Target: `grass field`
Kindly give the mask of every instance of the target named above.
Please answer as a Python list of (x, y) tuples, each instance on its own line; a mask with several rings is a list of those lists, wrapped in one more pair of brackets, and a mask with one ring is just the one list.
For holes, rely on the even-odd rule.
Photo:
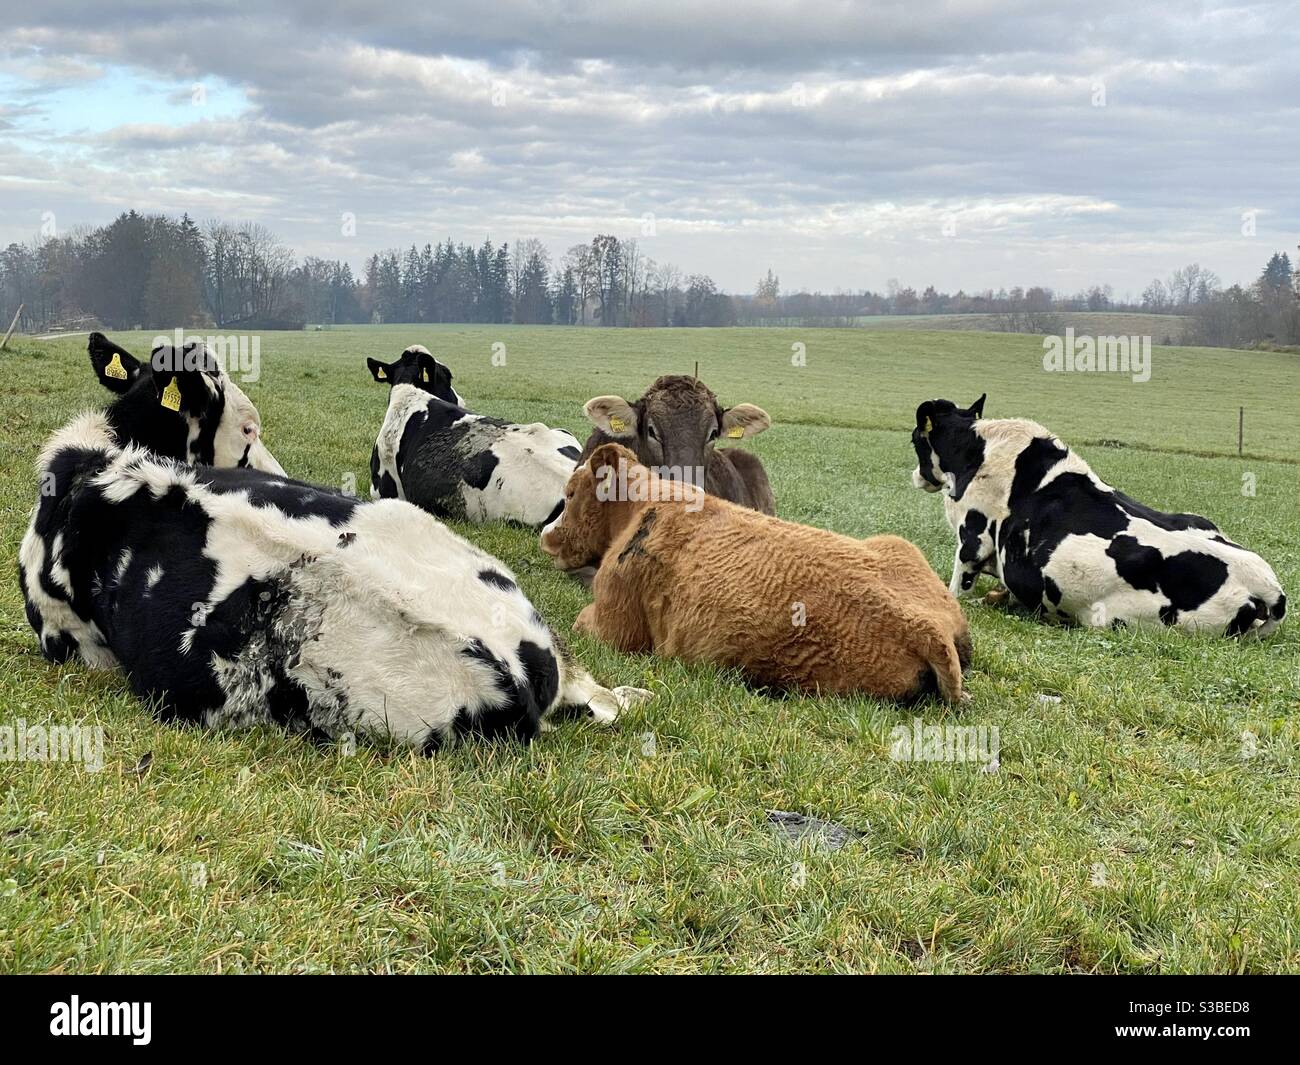
[[(866, 698), (767, 700), (719, 671), (615, 653), (576, 637), (574, 649), (602, 680), (652, 687), (659, 696), (608, 731), (567, 725), (529, 747), (467, 745), (429, 759), (361, 746), (354, 754), (266, 731), (218, 734), (159, 726), (140, 710), (120, 676), (46, 664), (23, 617), (14, 559), (35, 491), (32, 463), (41, 440), (73, 413), (106, 398), (91, 378), (82, 338), (65, 338), (1, 353), (0, 722), (102, 724), (107, 734), (103, 772), (60, 763), (0, 763), (0, 971), (654, 971), (1079, 972), (1300, 971), (1300, 628), (1292, 618), (1269, 641), (1240, 644), (1168, 633), (1064, 630), (973, 601), (972, 703), (956, 713), (931, 703), (907, 712)], [(1300, 360), (1291, 355), (1157, 347), (1151, 379), (1043, 372), (1041, 339), (989, 334), (775, 329), (611, 331), (546, 328), (393, 326), (262, 336), (261, 380), (244, 386), (262, 410), (269, 445), (293, 476), (368, 491), (368, 454), (387, 399), (363, 364), (421, 341), (454, 368), (456, 387), (477, 411), (584, 430), (581, 403), (596, 393), (636, 394), (660, 372), (699, 372), (727, 403), (754, 401), (773, 414), (774, 427), (751, 444), (769, 468), (781, 515), (858, 536), (890, 530), (918, 542), (946, 581), (953, 545), (937, 499), (910, 488), (912, 411), (936, 395), (967, 402), (988, 391), (987, 416), (1035, 416), (1076, 446), (1104, 479), (1159, 507), (1199, 510), (1271, 561), (1294, 602), (1300, 582)], [(460, 530), (512, 566), (544, 615), (566, 632), (587, 594), (552, 570), (527, 532), (498, 526)], [(1001, 767), (890, 760), (890, 730), (919, 714), (926, 722), (997, 726)], [(788, 842), (765, 822), (770, 809), (806, 812), (861, 833), (839, 851)], [(1238, 407), (1246, 407), (1245, 458), (1236, 457)], [(145, 354), (148, 335), (113, 337)], [(493, 365), (493, 344), (505, 344), (506, 366)]]

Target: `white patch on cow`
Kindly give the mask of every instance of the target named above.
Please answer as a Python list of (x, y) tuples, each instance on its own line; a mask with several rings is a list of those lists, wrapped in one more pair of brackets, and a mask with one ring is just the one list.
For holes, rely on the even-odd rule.
[(490, 448), (498, 460), (488, 485), (480, 490), (464, 484), (461, 491), (469, 521), (513, 520), (530, 525), (539, 525), (549, 517), (564, 495), (565, 487), (576, 466), (576, 460), (559, 452), (560, 447), (578, 447), (576, 439), (566, 431), (535, 423), (509, 427)]
[(151, 591), (161, 580), (164, 575), (164, 567), (160, 564), (155, 564), (146, 571), (145, 583), (147, 591)]
[(133, 552), (131, 548), (125, 548), (121, 553), (114, 570), (114, 580), (120, 583), (130, 565), (133, 558)]

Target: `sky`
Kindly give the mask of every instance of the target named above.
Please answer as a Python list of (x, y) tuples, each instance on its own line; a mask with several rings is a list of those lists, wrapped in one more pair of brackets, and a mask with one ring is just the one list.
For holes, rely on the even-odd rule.
[(1089, 0), (819, 0), (620, 0), (439, 0), (422, 11), (340, 0), (77, 3), (48, 0), (7, 7), (0, 47), (0, 245), (109, 220), (128, 209), (263, 223), (298, 253), (361, 263), (372, 250), (453, 239), (476, 243), (539, 237), (555, 255), (601, 231), (636, 238), (647, 257), (711, 275), (725, 291), (747, 293), (770, 267), (786, 291), (884, 289), (889, 282), (952, 291), (1043, 284), (1065, 293), (1106, 282), (1121, 296), (1196, 260), (1228, 281), (1252, 281), (1272, 252), (1300, 244), (1300, 15), (1293, 2), (1220, 3)]

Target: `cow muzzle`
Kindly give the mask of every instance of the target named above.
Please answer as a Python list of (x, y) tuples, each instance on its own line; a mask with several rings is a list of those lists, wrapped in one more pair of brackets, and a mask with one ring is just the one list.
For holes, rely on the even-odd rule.
[(941, 491), (942, 485), (931, 482), (925, 478), (919, 466), (912, 473), (912, 482), (913, 486), (931, 493)]

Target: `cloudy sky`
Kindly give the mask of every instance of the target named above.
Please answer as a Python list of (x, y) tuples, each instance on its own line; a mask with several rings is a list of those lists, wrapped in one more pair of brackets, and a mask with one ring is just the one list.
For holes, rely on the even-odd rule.
[(786, 288), (883, 288), (889, 280), (951, 289), (1039, 283), (1067, 292), (1101, 280), (1122, 294), (1195, 259), (1230, 280), (1254, 278), (1268, 254), (1300, 243), (1300, 21), (1293, 2), (1231, 3), (1047, 0), (729, 0), (438, 0), (420, 12), (344, 0), (283, 0), (268, 4), (131, 0), (111, 5), (49, 1), (8, 4), (0, 50), (0, 242), (32, 239), (44, 227), (106, 222), (126, 208), (263, 222), (299, 252), (360, 262), (371, 249), (452, 238), (474, 242), (539, 236), (555, 253), (600, 231), (638, 238), (649, 257), (712, 274), (725, 290), (746, 293), (770, 266)]

